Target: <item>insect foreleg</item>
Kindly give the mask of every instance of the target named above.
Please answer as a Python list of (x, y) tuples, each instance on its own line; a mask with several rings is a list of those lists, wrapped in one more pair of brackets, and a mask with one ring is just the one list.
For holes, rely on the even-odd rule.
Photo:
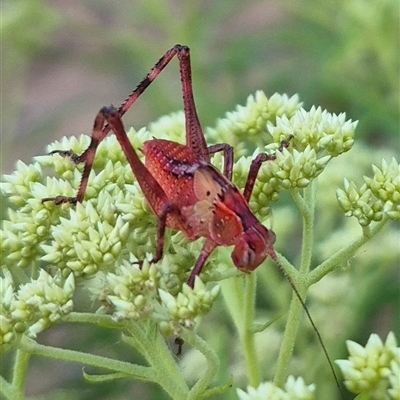
[[(77, 202), (82, 202), (83, 198), (88, 182), (89, 175), (91, 170), (96, 150), (103, 134), (104, 121), (104, 117), (99, 113), (96, 117), (94, 122), (90, 144), (88, 148), (85, 152), (87, 155), (85, 167), (83, 172), (79, 189), (76, 197), (57, 196), (54, 198), (46, 198), (42, 199), (42, 202), (49, 201), (53, 201), (57, 204), (66, 203), (68, 202), (74, 204)], [(76, 155), (71, 151), (61, 151), (55, 150), (50, 154), (60, 153), (60, 155), (69, 157), (76, 163), (81, 162), (80, 157)], [(107, 126), (108, 131), (111, 129)]]
[[(250, 168), (245, 187), (243, 194), (246, 200), (249, 201), (251, 194), (252, 193), (257, 176), (262, 164), (267, 161), (272, 161), (276, 159), (276, 153), (271, 154), (263, 153), (259, 153), (256, 157), (252, 162)], [(292, 137), (288, 137), (290, 139), (282, 141), (278, 149), (280, 151), (289, 146), (289, 143)]]

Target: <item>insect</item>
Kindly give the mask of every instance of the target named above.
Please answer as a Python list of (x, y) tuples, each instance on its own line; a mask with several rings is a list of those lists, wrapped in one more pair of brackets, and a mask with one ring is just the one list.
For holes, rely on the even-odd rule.
[[(259, 168), (263, 162), (274, 159), (274, 155), (261, 154), (253, 161), (243, 194), (239, 190), (231, 181), (233, 164), (233, 148), (227, 144), (218, 144), (207, 147), (195, 106), (192, 87), (189, 47), (176, 45), (163, 56), (122, 105), (117, 109), (111, 106), (102, 108), (95, 119), (90, 146), (82, 155), (78, 156), (69, 151), (52, 151), (69, 157), (76, 163), (85, 162), (81, 183), (76, 197), (65, 197), (47, 198), (42, 201), (54, 200), (57, 205), (64, 202), (76, 203), (83, 200), (97, 147), (111, 129), (115, 134), (150, 207), (158, 218), (157, 245), (153, 262), (157, 262), (162, 258), (165, 228), (168, 227), (182, 232), (190, 242), (204, 236), (205, 242), (188, 281), (189, 286), (194, 287), (195, 276), (199, 275), (208, 257), (217, 246), (234, 246), (232, 257), (233, 262), (240, 271), (251, 272), (263, 262), (268, 255), (276, 261), (276, 257), (273, 247), (275, 240), (275, 234), (260, 223), (250, 209), (248, 204), (256, 179)], [(150, 84), (175, 56), (179, 59), (184, 103), (186, 136), (186, 144), (182, 145), (171, 141), (156, 139), (145, 142), (143, 148), (146, 160), (144, 165), (129, 142), (121, 118)], [(224, 152), (224, 174), (217, 170), (210, 162), (210, 155), (220, 151)], [(288, 146), (288, 142), (282, 142), (281, 147)]]
[[(188, 280), (188, 285), (193, 288), (196, 276), (200, 274), (209, 256), (217, 246), (234, 246), (232, 257), (233, 262), (240, 271), (249, 273), (258, 267), (268, 256), (276, 262), (288, 280), (302, 305), (318, 337), (338, 386), (338, 381), (324, 344), (307, 308), (295, 285), (280, 265), (273, 247), (275, 240), (275, 234), (260, 223), (249, 207), (248, 203), (260, 168), (262, 163), (275, 160), (275, 155), (259, 154), (252, 162), (243, 194), (232, 182), (233, 156), (233, 148), (227, 144), (217, 144), (207, 147), (197, 113), (193, 96), (189, 47), (175, 44), (159, 61), (118, 109), (112, 106), (102, 108), (95, 118), (90, 145), (80, 156), (68, 151), (52, 151), (71, 158), (76, 163), (85, 163), (80, 186), (76, 197), (58, 196), (54, 198), (46, 198), (41, 201), (53, 201), (57, 204), (82, 202), (98, 145), (110, 131), (114, 132), (149, 205), (158, 219), (157, 234), (157, 243), (153, 262), (159, 261), (163, 256), (164, 235), (166, 227), (182, 232), (190, 242), (202, 237), (206, 238), (203, 247)], [(121, 118), (176, 55), (179, 61), (184, 105), (186, 140), (185, 145), (166, 140), (155, 139), (144, 142), (143, 149), (145, 164), (141, 161), (129, 141)], [(224, 155), (224, 169), (222, 173), (210, 163), (210, 155), (222, 151)], [(280, 150), (289, 145), (290, 139), (281, 143)]]

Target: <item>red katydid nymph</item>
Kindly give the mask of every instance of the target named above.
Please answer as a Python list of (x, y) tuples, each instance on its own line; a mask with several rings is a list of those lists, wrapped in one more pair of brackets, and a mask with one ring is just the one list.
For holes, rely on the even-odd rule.
[[(233, 147), (224, 143), (207, 146), (197, 113), (193, 95), (189, 48), (185, 46), (175, 45), (159, 61), (120, 107), (105, 107), (100, 110), (95, 119), (90, 145), (81, 155), (76, 155), (70, 151), (52, 151), (69, 157), (76, 163), (85, 163), (81, 183), (76, 197), (66, 197), (61, 195), (54, 198), (46, 198), (42, 201), (53, 201), (57, 204), (83, 202), (97, 147), (110, 131), (114, 132), (143, 193), (151, 209), (158, 219), (157, 234), (157, 243), (153, 262), (157, 262), (162, 258), (164, 246), (164, 234), (167, 227), (183, 233), (187, 240), (193, 241), (203, 237), (205, 242), (188, 280), (188, 285), (193, 288), (196, 276), (200, 274), (209, 256), (217, 246), (233, 246), (232, 259), (234, 264), (240, 271), (249, 273), (261, 265), (268, 256), (274, 260), (286, 276), (317, 334), (338, 386), (338, 380), (319, 333), (302, 298), (293, 282), (283, 269), (274, 250), (275, 234), (260, 223), (249, 207), (249, 202), (259, 170), (263, 162), (274, 162), (275, 154), (260, 153), (252, 162), (243, 193), (232, 183), (233, 158)], [(155, 139), (146, 141), (143, 146), (145, 164), (141, 161), (129, 140), (121, 118), (147, 88), (176, 55), (179, 60), (184, 107), (186, 143), (183, 145), (169, 140)], [(210, 163), (210, 155), (223, 151), (224, 159), (224, 169), (222, 173)], [(278, 147), (281, 151), (291, 143), (290, 136)]]

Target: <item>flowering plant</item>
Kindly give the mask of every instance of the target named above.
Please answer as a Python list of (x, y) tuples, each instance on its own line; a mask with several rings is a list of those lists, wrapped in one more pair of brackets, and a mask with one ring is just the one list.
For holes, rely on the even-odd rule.
[[(84, 202), (75, 205), (65, 204), (59, 206), (41, 199), (59, 195), (74, 196), (80, 182), (80, 169), (69, 159), (58, 154), (36, 157), (30, 166), (19, 161), (15, 172), (3, 177), (2, 190), (9, 200), (8, 219), (4, 220), (1, 233), (2, 275), (0, 285), (0, 343), (3, 354), (14, 349), (16, 355), (11, 384), (3, 378), (2, 393), (8, 399), (24, 397), (27, 366), (32, 354), (104, 368), (112, 373), (83, 376), (90, 381), (101, 382), (129, 377), (157, 384), (174, 399), (199, 399), (227, 391), (233, 383), (215, 379), (223, 358), (213, 349), (212, 340), (204, 340), (200, 334), (202, 318), (214, 308), (220, 291), (238, 336), (247, 384), (256, 389), (238, 392), (240, 398), (265, 398), (265, 393), (282, 392), (298, 329), (302, 308), (295, 296), (291, 301), (273, 383), (260, 384), (266, 377), (267, 365), (255, 340), (263, 335), (268, 343), (275, 331), (270, 326), (278, 317), (264, 324), (256, 324), (256, 272), (245, 276), (233, 270), (228, 252), (223, 247), (214, 253), (192, 289), (185, 283), (201, 248), (201, 240), (188, 244), (179, 232), (168, 232), (163, 259), (155, 264), (149, 263), (155, 248), (156, 220), (148, 206), (115, 138), (112, 134), (99, 145)], [(337, 115), (313, 107), (308, 111), (302, 108), (297, 96), (275, 95), (268, 98), (259, 90), (246, 104), (229, 113), (212, 128), (206, 128), (206, 136), (210, 143), (229, 142), (235, 149), (234, 183), (243, 188), (252, 159), (261, 152), (276, 152), (276, 160), (263, 164), (249, 204), (262, 223), (270, 216), (270, 207), (285, 192), (290, 194), (301, 215), (303, 223), (302, 243), (297, 268), (280, 254), (280, 262), (304, 300), (310, 287), (330, 272), (346, 264), (363, 244), (370, 240), (391, 220), (400, 220), (400, 193), (399, 164), (394, 160), (374, 169), (374, 177), (364, 177), (365, 184), (360, 188), (346, 180), (343, 189), (337, 189), (338, 204), (348, 216), (356, 216), (362, 230), (340, 248), (332, 252), (311, 268), (315, 247), (314, 241), (318, 178), (326, 169), (331, 160), (350, 150), (353, 145), (356, 125), (343, 114)], [(83, 351), (75, 351), (39, 344), (36, 336), (53, 325), (64, 322), (79, 324), (87, 323), (113, 330), (121, 330), (123, 342), (141, 354), (147, 363), (132, 363)], [(178, 113), (162, 118), (148, 127), (128, 132), (133, 147), (140, 150), (144, 141), (154, 137), (182, 142), (184, 135), (184, 114)], [(164, 339), (177, 336), (204, 357), (205, 366), (191, 373), (183, 370)], [(286, 383), (284, 398), (313, 398), (314, 385), (307, 386), (302, 379), (290, 378)], [(87, 148), (90, 138), (83, 136), (66, 138), (49, 146), (48, 151), (63, 149), (79, 154)], [(89, 311), (79, 311), (77, 292), (92, 301)], [(259, 285), (263, 291), (271, 291), (271, 280), (263, 276)], [(185, 365), (199, 363), (192, 351), (185, 353)], [(277, 151), (281, 141), (290, 138), (290, 147)], [(282, 221), (284, 238), (290, 230), (286, 216)], [(221, 155), (213, 156), (213, 165), (222, 166)], [(231, 372), (238, 377), (234, 385), (243, 384), (240, 373)], [(278, 235), (278, 245), (285, 251), (285, 245)], [(263, 320), (272, 317), (265, 312)], [(53, 168), (54, 177), (48, 176)]]

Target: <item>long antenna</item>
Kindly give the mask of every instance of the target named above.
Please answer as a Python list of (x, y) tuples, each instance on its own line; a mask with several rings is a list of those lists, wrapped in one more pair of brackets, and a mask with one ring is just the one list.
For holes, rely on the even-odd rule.
[(276, 263), (280, 270), (291, 286), (293, 290), (301, 304), (315, 332), (317, 336), (319, 342), (326, 357), (331, 371), (341, 396), (343, 400), (344, 398), (343, 393), (341, 389), (338, 377), (334, 369), (333, 364), (330, 358), (327, 350), (320, 333), (316, 326), (306, 305), (299, 292), (292, 279), (285, 270), (282, 265), (278, 260), (277, 255), (273, 249), (269, 254), (272, 260)]

